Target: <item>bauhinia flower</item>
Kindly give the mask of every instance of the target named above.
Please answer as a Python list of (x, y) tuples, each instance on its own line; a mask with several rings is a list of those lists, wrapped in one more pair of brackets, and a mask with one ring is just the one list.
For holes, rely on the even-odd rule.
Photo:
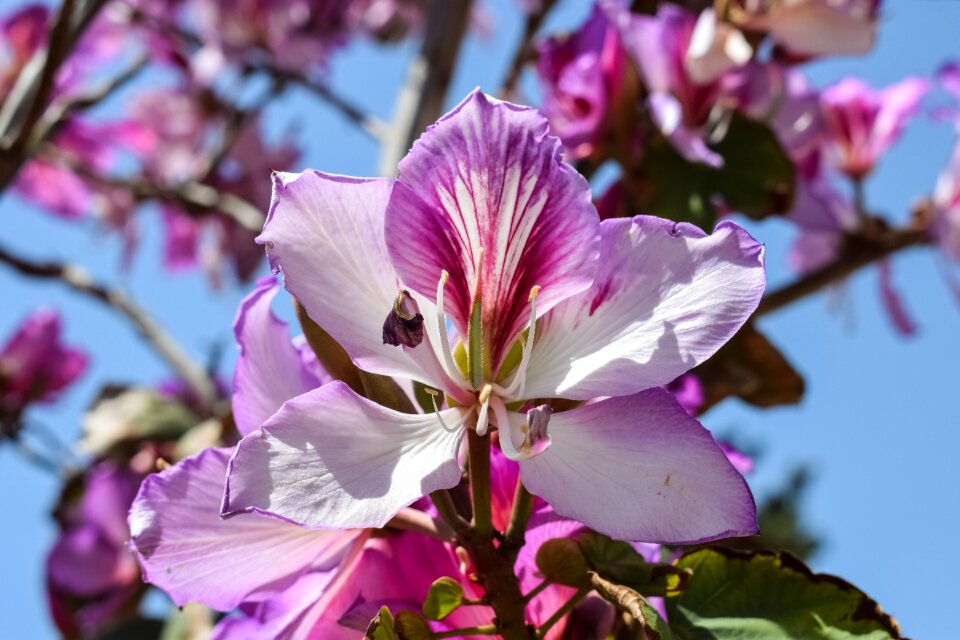
[(873, 90), (857, 78), (847, 78), (824, 90), (821, 97), (823, 114), (829, 141), (828, 156), (836, 165), (838, 169), (853, 179), (861, 179), (870, 173), (878, 159), (900, 136), (907, 122), (918, 110), (922, 99), (929, 89), (929, 82), (923, 79), (910, 77), (879, 91)]
[(661, 4), (656, 16), (631, 14), (622, 0), (608, 0), (605, 4), (612, 21), (618, 28), (625, 47), (636, 65), (649, 92), (647, 102), (653, 121), (680, 154), (690, 160), (716, 166), (722, 165), (722, 158), (707, 146), (706, 141), (712, 121), (718, 118), (719, 99), (733, 71), (747, 63), (753, 57), (753, 50), (736, 28), (718, 22), (712, 9), (698, 15), (670, 3)]
[(550, 121), (553, 133), (562, 139), (569, 159), (578, 159), (591, 155), (600, 144), (606, 131), (605, 125), (620, 89), (628, 61), (617, 31), (610, 22), (602, 7), (598, 4), (582, 27), (570, 36), (550, 38), (538, 47), (537, 72), (544, 89), (543, 111)]
[(135, 559), (125, 546), (128, 535), (126, 513), (143, 477), (143, 473), (108, 462), (98, 462), (88, 470), (82, 480), (83, 496), (60, 505), (56, 515), (62, 529), (46, 560), (47, 595), (54, 622), (65, 637), (95, 637), (107, 628), (119, 611), (136, 601), (140, 592), (140, 576)]
[(84, 352), (61, 343), (61, 327), (59, 314), (50, 310), (39, 310), (28, 316), (0, 351), (0, 425), (9, 420), (15, 421), (28, 404), (35, 402), (45, 403), (55, 400), (59, 393), (75, 381), (86, 370), (88, 359)]
[[(558, 512), (614, 537), (657, 542), (692, 542), (755, 532), (755, 506), (745, 483), (710, 436), (661, 386), (709, 357), (745, 322), (764, 289), (763, 248), (735, 224), (724, 222), (709, 236), (693, 226), (650, 217), (599, 221), (587, 182), (562, 160), (560, 142), (548, 134), (548, 123), (537, 111), (494, 100), (477, 90), (426, 132), (399, 165), (397, 180), (352, 178), (312, 172), (276, 175), (274, 199), (260, 240), (291, 293), (363, 370), (420, 381), (434, 396), (433, 410), (419, 415), (386, 409), (336, 381), (290, 400), (259, 429), (243, 438), (231, 460), (222, 513), (266, 513), (314, 528), (381, 527), (402, 508), (425, 495), (460, 483), (458, 452), (467, 429), (482, 437), (495, 425), (504, 454), (520, 463), (521, 482)], [(397, 297), (412, 298), (423, 321), (422, 341), (383, 342), (384, 318), (404, 307)], [(552, 401), (558, 398), (585, 403), (566, 411)]]

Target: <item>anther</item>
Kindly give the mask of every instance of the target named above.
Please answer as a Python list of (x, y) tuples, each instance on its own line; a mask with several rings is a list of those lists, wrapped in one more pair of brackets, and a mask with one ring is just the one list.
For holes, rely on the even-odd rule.
[(487, 431), (489, 422), (488, 415), (490, 400), (493, 390), (492, 385), (486, 384), (479, 393), (478, 400), (481, 405), (476, 426), (476, 432), (478, 436), (484, 436)]
[(384, 322), (382, 332), (383, 343), (398, 346), (402, 345), (413, 348), (422, 343), (423, 339), (423, 327), (424, 319), (420, 312), (417, 302), (412, 298), (407, 290), (401, 290), (395, 300), (393, 307)]

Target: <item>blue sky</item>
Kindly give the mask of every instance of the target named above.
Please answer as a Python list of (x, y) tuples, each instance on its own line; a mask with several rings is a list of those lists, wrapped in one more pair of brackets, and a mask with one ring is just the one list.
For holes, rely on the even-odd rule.
[[(827, 542), (813, 562), (815, 569), (841, 575), (864, 589), (900, 620), (906, 634), (919, 638), (944, 638), (956, 633), (943, 613), (955, 605), (949, 576), (960, 574), (960, 561), (954, 553), (939, 553), (939, 544), (953, 542), (960, 520), (958, 512), (960, 421), (952, 404), (958, 378), (954, 368), (960, 354), (960, 309), (941, 278), (942, 263), (931, 251), (917, 251), (897, 258), (894, 275), (921, 328), (918, 337), (906, 340), (894, 334), (880, 306), (875, 269), (861, 272), (840, 290), (824, 293), (763, 319), (759, 324), (807, 378), (808, 392), (801, 406), (759, 412), (730, 400), (704, 417), (706, 427), (765, 451), (751, 484), (760, 497), (776, 486), (796, 463), (810, 463), (816, 478), (803, 506), (808, 525)], [(197, 275), (171, 275), (159, 270), (159, 225), (154, 212), (143, 216), (142, 244), (130, 271), (119, 271), (120, 245), (116, 237), (103, 237), (93, 223), (68, 225), (8, 195), (0, 201), (3, 244), (35, 258), (60, 258), (83, 264), (102, 279), (124, 287), (140, 300), (199, 358), (218, 345), (227, 346), (224, 371), (229, 372), (235, 355), (230, 325), (243, 290), (234, 286), (213, 293)], [(81, 412), (105, 382), (116, 381), (155, 383), (169, 372), (113, 312), (52, 284), (26, 281), (0, 268), (0, 340), (4, 339), (24, 315), (40, 305), (63, 310), (68, 341), (84, 345), (94, 357), (91, 369), (58, 405), (34, 412), (67, 440), (77, 436)], [(5, 515), (0, 532), (0, 637), (44, 638), (52, 635), (43, 594), (42, 560), (55, 532), (48, 514), (58, 483), (4, 449), (0, 451), (0, 495)], [(853, 73), (881, 86), (911, 74), (931, 75), (945, 58), (959, 57), (960, 3), (928, 0), (888, 0), (878, 46), (868, 57), (818, 63), (810, 68), (812, 79), (821, 85)], [(868, 203), (901, 222), (914, 198), (930, 191), (954, 140), (951, 127), (918, 119), (868, 182)], [(270, 110), (270, 124), (283, 132), (298, 113), (310, 115), (295, 126), (297, 143), (305, 150), (302, 166), (355, 175), (374, 175), (377, 149), (367, 138), (306, 94), (293, 93)], [(363, 44), (349, 48), (333, 64), (333, 84), (369, 110), (387, 118), (413, 45), (381, 51)], [(449, 100), (453, 104), (476, 85), (495, 92), (518, 33), (513, 0), (488, 1), (495, 30), (490, 38), (469, 40)], [(792, 230), (778, 221), (750, 225), (750, 230), (766, 244), (771, 287), (791, 279), (783, 263)], [(588, 9), (587, 3), (565, 0), (550, 22), (563, 28), (576, 25)], [(3, 14), (21, 2), (0, 0)]]

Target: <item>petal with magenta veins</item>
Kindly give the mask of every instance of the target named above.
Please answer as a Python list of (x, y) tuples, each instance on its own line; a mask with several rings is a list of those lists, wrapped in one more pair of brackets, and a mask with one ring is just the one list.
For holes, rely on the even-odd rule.
[(525, 398), (556, 397), (585, 400), (605, 396), (624, 395), (666, 384), (711, 356), (740, 328), (755, 309), (765, 286), (763, 247), (737, 225), (723, 221), (710, 236), (692, 225), (646, 216), (603, 221), (603, 239), (601, 270), (592, 288), (558, 306), (542, 320), (526, 373)]
[(387, 179), (363, 179), (307, 171), (300, 174), (279, 173), (274, 175), (274, 195), (267, 221), (257, 241), (264, 245), (272, 267), (283, 273), (285, 287), (304, 307), (312, 319), (341, 345), (361, 369), (381, 374), (416, 379), (445, 390), (456, 388), (444, 373), (433, 350), (437, 337), (435, 306), (424, 298), (416, 300), (425, 322), (425, 343), (413, 348), (383, 344), (383, 320), (394, 307), (398, 294), (403, 288), (388, 257), (384, 236), (384, 211), (394, 182)]
[(244, 514), (228, 519), (221, 518), (219, 512), (231, 449), (208, 449), (144, 480), (129, 514), (132, 549), (138, 557), (145, 580), (164, 590), (179, 607), (187, 602), (200, 602), (225, 612), (254, 596), (284, 589), (310, 569), (333, 569), (362, 532), (353, 530), (315, 531), (260, 514)]
[(669, 392), (662, 389), (651, 389), (631, 396), (610, 398), (574, 410), (555, 414), (549, 423), (552, 445), (541, 454), (521, 462), (521, 480), (529, 491), (544, 498), (556, 512), (617, 539), (688, 545), (733, 536), (751, 535), (757, 531), (756, 508), (748, 486), (707, 431), (680, 406)]
[(265, 513), (312, 528), (378, 528), (384, 526), (399, 510), (431, 492), (457, 485), (461, 476), (456, 456), (463, 433), (462, 422), (467, 410), (457, 408), (424, 415), (399, 413), (362, 398), (341, 382), (333, 382), (287, 402), (262, 428), (241, 440), (230, 463), (222, 513), (228, 515), (248, 512)]
[(241, 434), (246, 435), (257, 429), (288, 400), (320, 386), (329, 379), (318, 366), (306, 367), (301, 351), (291, 341), (288, 326), (273, 314), (271, 304), (279, 288), (273, 277), (258, 280), (256, 287), (241, 303), (234, 324), (234, 330), (240, 353), (234, 377), (232, 402), (234, 419)]
[(549, 134), (549, 123), (538, 111), (493, 99), (477, 90), (425, 132), (402, 162), (386, 213), (386, 237), (391, 259), (401, 278), (411, 289), (434, 301), (442, 271), (450, 273), (445, 292), (445, 307), (461, 335), (468, 335), (467, 324), (476, 295), (480, 295), (485, 347), (494, 368), (530, 320), (529, 296), (534, 286), (541, 286), (537, 304), (541, 314), (566, 298), (589, 287), (598, 266), (599, 221), (586, 180), (562, 160), (560, 141)]

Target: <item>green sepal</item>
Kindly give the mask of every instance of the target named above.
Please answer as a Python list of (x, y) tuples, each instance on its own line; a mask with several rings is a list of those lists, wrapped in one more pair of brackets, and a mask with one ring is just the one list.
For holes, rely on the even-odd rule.
[(431, 586), (422, 607), (423, 616), (431, 620), (441, 620), (461, 606), (463, 599), (463, 591), (460, 583), (449, 577), (442, 577), (435, 581)]
[(556, 538), (544, 542), (537, 551), (535, 561), (538, 568), (546, 580), (554, 583), (578, 588), (585, 585), (589, 580), (587, 563), (577, 542), (569, 538)]
[(400, 640), (430, 640), (432, 637), (432, 632), (426, 620), (419, 614), (413, 611), (407, 610), (400, 610), (396, 616), (395, 621), (395, 630)]
[(363, 640), (399, 640), (395, 627), (395, 621), (388, 608), (384, 605), (375, 617), (370, 622), (365, 632)]

